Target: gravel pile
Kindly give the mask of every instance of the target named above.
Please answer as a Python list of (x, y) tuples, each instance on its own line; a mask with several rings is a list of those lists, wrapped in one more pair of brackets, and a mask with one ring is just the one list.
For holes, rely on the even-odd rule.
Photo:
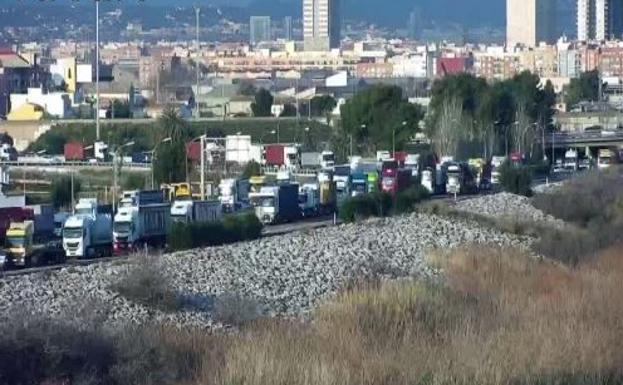
[[(371, 220), (361, 223), (296, 233), (227, 246), (182, 252), (163, 256), (163, 264), (172, 284), (187, 305), (184, 311), (168, 314), (131, 302), (110, 288), (128, 271), (128, 265), (117, 262), (74, 268), (34, 275), (0, 279), (0, 317), (9, 313), (14, 305), (25, 311), (36, 311), (55, 317), (70, 318), (76, 314), (77, 304), (88, 304), (86, 311), (99, 313), (111, 322), (167, 322), (178, 326), (221, 327), (220, 323), (215, 321), (215, 303), (224, 306), (248, 306), (251, 299), (260, 313), (271, 315), (298, 315), (307, 313), (318, 301), (335, 293), (347, 283), (357, 278), (382, 276), (389, 278), (408, 276), (432, 276), (436, 273), (424, 263), (424, 253), (433, 248), (449, 248), (468, 243), (489, 243), (527, 247), (531, 241), (480, 227), (476, 224), (420, 214), (413, 214), (408, 216)], [(250, 309), (224, 309), (244, 312)], [(243, 301), (230, 300), (243, 297)], [(219, 298), (229, 298), (227, 303)]]
[(496, 218), (510, 218), (528, 222), (537, 222), (541, 223), (545, 222), (560, 227), (564, 226), (564, 222), (544, 213), (532, 205), (529, 198), (509, 193), (504, 192), (498, 194), (479, 196), (479, 197), (458, 202), (456, 208), (463, 211), (474, 213)]

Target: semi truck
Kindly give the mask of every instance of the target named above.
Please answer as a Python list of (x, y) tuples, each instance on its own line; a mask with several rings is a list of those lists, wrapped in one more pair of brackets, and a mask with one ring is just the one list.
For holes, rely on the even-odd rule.
[(563, 166), (566, 171), (570, 171), (573, 172), (577, 171), (579, 165), (578, 160), (579, 162), (578, 151), (574, 149), (570, 149), (565, 152), (564, 164)]
[(351, 196), (350, 186), (351, 182), (351, 170), (350, 165), (343, 165), (334, 167), (333, 180), (335, 183), (336, 192), (338, 204), (342, 202)]
[(598, 152), (598, 159), (597, 163), (598, 167), (600, 170), (609, 168), (616, 163), (616, 158), (614, 152), (610, 149), (600, 149)]
[(244, 208), (248, 207), (250, 186), (248, 179), (222, 179), (219, 185), (219, 191), (220, 193), (219, 198), (225, 212), (234, 212)]
[(334, 152), (330, 151), (326, 150), (328, 151), (322, 151), (320, 155), (320, 166), (323, 170), (332, 169), (335, 165), (335, 156)]
[(448, 165), (447, 166), (447, 173), (446, 192), (449, 194), (467, 194), (477, 192), (478, 189), (474, 175), (468, 165), (464, 163), (453, 163)]
[(335, 212), (337, 205), (337, 199), (336, 188), (332, 173), (327, 171), (323, 171), (319, 173), (317, 177), (319, 189), (319, 213), (322, 215), (327, 215)]
[(369, 192), (368, 185), (368, 174), (361, 172), (356, 172), (352, 175), (351, 184), (351, 194), (353, 197), (365, 194)]
[(31, 220), (20, 222), (12, 222), (6, 233), (5, 261), (8, 265), (16, 267), (26, 267), (39, 264), (53, 262), (62, 262), (64, 255), (63, 249), (59, 238), (54, 237), (53, 233), (41, 233), (37, 228), (36, 222)]
[(63, 248), (68, 258), (89, 258), (107, 256), (112, 255), (113, 245), (113, 228), (112, 207), (109, 205), (102, 205), (98, 204), (97, 199), (85, 198), (79, 200), (75, 207), (74, 214), (66, 220), (63, 230)]
[(162, 247), (166, 244), (166, 236), (170, 220), (170, 204), (164, 201), (163, 191), (136, 191), (132, 192), (125, 192), (123, 197), (120, 202), (118, 210), (114, 217), (113, 230), (113, 250), (115, 254), (120, 254), (143, 246)]
[(258, 192), (262, 189), (261, 188), (267, 185), (267, 180), (266, 176), (254, 176), (249, 179), (250, 188), (250, 192)]
[(405, 169), (399, 169), (392, 175), (386, 174), (382, 179), (381, 184), (382, 190), (387, 193), (394, 195), (409, 188), (411, 184), (411, 170)]
[(313, 217), (318, 215), (320, 211), (320, 192), (319, 185), (314, 183), (309, 183), (301, 186), (299, 190), (299, 205), (302, 217)]
[(176, 200), (171, 206), (170, 213), (172, 222), (187, 223), (214, 222), (220, 220), (222, 216), (222, 206), (220, 201), (202, 201), (187, 199), (189, 200)]
[(263, 187), (259, 193), (254, 193), (250, 196), (257, 218), (264, 224), (273, 224), (293, 221), (299, 219), (301, 214), (299, 204), (299, 186), (296, 184), (286, 184), (277, 186)]

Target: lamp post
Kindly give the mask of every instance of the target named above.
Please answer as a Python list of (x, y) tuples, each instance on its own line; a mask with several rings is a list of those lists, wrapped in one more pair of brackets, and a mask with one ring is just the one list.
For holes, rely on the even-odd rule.
[(132, 146), (136, 143), (134, 141), (130, 141), (116, 148), (114, 152), (113, 161), (113, 190), (112, 194), (113, 202), (113, 212), (115, 212), (116, 206), (117, 187), (118, 181), (118, 176), (117, 178), (118, 170), (118, 165), (120, 153), (123, 148)]
[(196, 111), (196, 118), (198, 119), (200, 118), (199, 103), (199, 54), (200, 47), (199, 38), (199, 24), (200, 8), (197, 6), (194, 7), (196, 19), (196, 40), (195, 44), (196, 52), (195, 66), (196, 68), (196, 93), (195, 97)]
[(99, 117), (100, 103), (100, 86), (99, 82), (100, 80), (100, 68), (99, 64), (100, 54), (99, 28), (99, 0), (95, 0), (96, 12), (96, 59), (95, 57), (96, 65), (96, 114), (96, 140), (99, 141), (100, 139), (100, 121)]
[(154, 164), (156, 156), (156, 152), (159, 145), (166, 142), (170, 142), (172, 140), (171, 136), (163, 139), (155, 145), (154, 149), (151, 151), (152, 155), (151, 164), (151, 186), (152, 190), (155, 189), (155, 183)]

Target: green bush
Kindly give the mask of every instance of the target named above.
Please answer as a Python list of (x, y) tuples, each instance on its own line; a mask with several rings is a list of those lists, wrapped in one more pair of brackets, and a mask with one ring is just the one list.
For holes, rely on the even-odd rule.
[(531, 187), (532, 183), (532, 172), (530, 168), (525, 166), (519, 166), (513, 165), (507, 162), (501, 167), (500, 174), (500, 183), (505, 190), (511, 193), (529, 197), (532, 196), (532, 191)]
[(371, 217), (382, 217), (387, 216), (393, 213), (397, 214), (414, 211), (416, 204), (421, 202), (429, 197), (428, 191), (421, 186), (415, 186), (400, 193), (395, 197), (383, 192), (362, 195), (348, 199), (340, 206), (339, 215), (341, 220), (348, 223)]
[(223, 220), (216, 222), (191, 223), (187, 224), (183, 223), (177, 223), (170, 227), (168, 240), (169, 248), (174, 251), (184, 250), (201, 247), (214, 246), (236, 242), (261, 238), (262, 228), (262, 224), (253, 213), (247, 213), (243, 214), (226, 216)]
[(394, 201), (393, 207), (394, 213), (398, 214), (413, 211), (416, 205), (421, 202), (429, 198), (430, 194), (428, 190), (421, 185), (417, 185), (397, 194)]

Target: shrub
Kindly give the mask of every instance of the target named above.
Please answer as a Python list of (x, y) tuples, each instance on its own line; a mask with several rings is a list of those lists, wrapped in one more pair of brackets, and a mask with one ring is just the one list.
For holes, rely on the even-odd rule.
[(124, 276), (112, 287), (123, 296), (135, 302), (165, 311), (175, 311), (180, 309), (181, 305), (177, 293), (173, 290), (169, 280), (164, 272), (164, 268), (160, 260), (150, 256), (141, 256), (134, 264), (125, 276)]
[(177, 223), (171, 226), (168, 236), (168, 244), (170, 250), (185, 250), (198, 247), (215, 246), (230, 243), (248, 240), (252, 240), (261, 237), (263, 227), (260, 221), (252, 212), (236, 215), (230, 215), (217, 222), (189, 223)]
[(417, 186), (412, 187), (405, 191), (398, 193), (394, 200), (393, 209), (394, 212), (399, 214), (400, 213), (410, 212), (414, 210), (416, 205), (421, 202), (429, 198), (430, 194), (427, 189), (420, 185), (415, 185)]
[(353, 222), (374, 216), (382, 217), (390, 214), (392, 205), (392, 199), (390, 195), (382, 192), (361, 195), (347, 199), (339, 208), (339, 215), (343, 222)]
[(260, 308), (257, 302), (251, 299), (242, 297), (237, 295), (231, 295), (223, 295), (216, 299), (213, 314), (213, 318), (227, 325), (231, 325), (239, 327), (258, 318), (260, 314)]
[(557, 218), (583, 226), (587, 226), (590, 222), (599, 218), (604, 218), (611, 214), (610, 207), (623, 198), (623, 181), (617, 172), (590, 172), (585, 175), (572, 179), (556, 190), (550, 193), (538, 194), (534, 199), (534, 205), (541, 210)]
[(505, 190), (511, 193), (530, 197), (532, 194), (531, 183), (532, 185), (532, 173), (529, 167), (513, 165), (507, 162), (501, 167), (500, 174), (500, 183)]

